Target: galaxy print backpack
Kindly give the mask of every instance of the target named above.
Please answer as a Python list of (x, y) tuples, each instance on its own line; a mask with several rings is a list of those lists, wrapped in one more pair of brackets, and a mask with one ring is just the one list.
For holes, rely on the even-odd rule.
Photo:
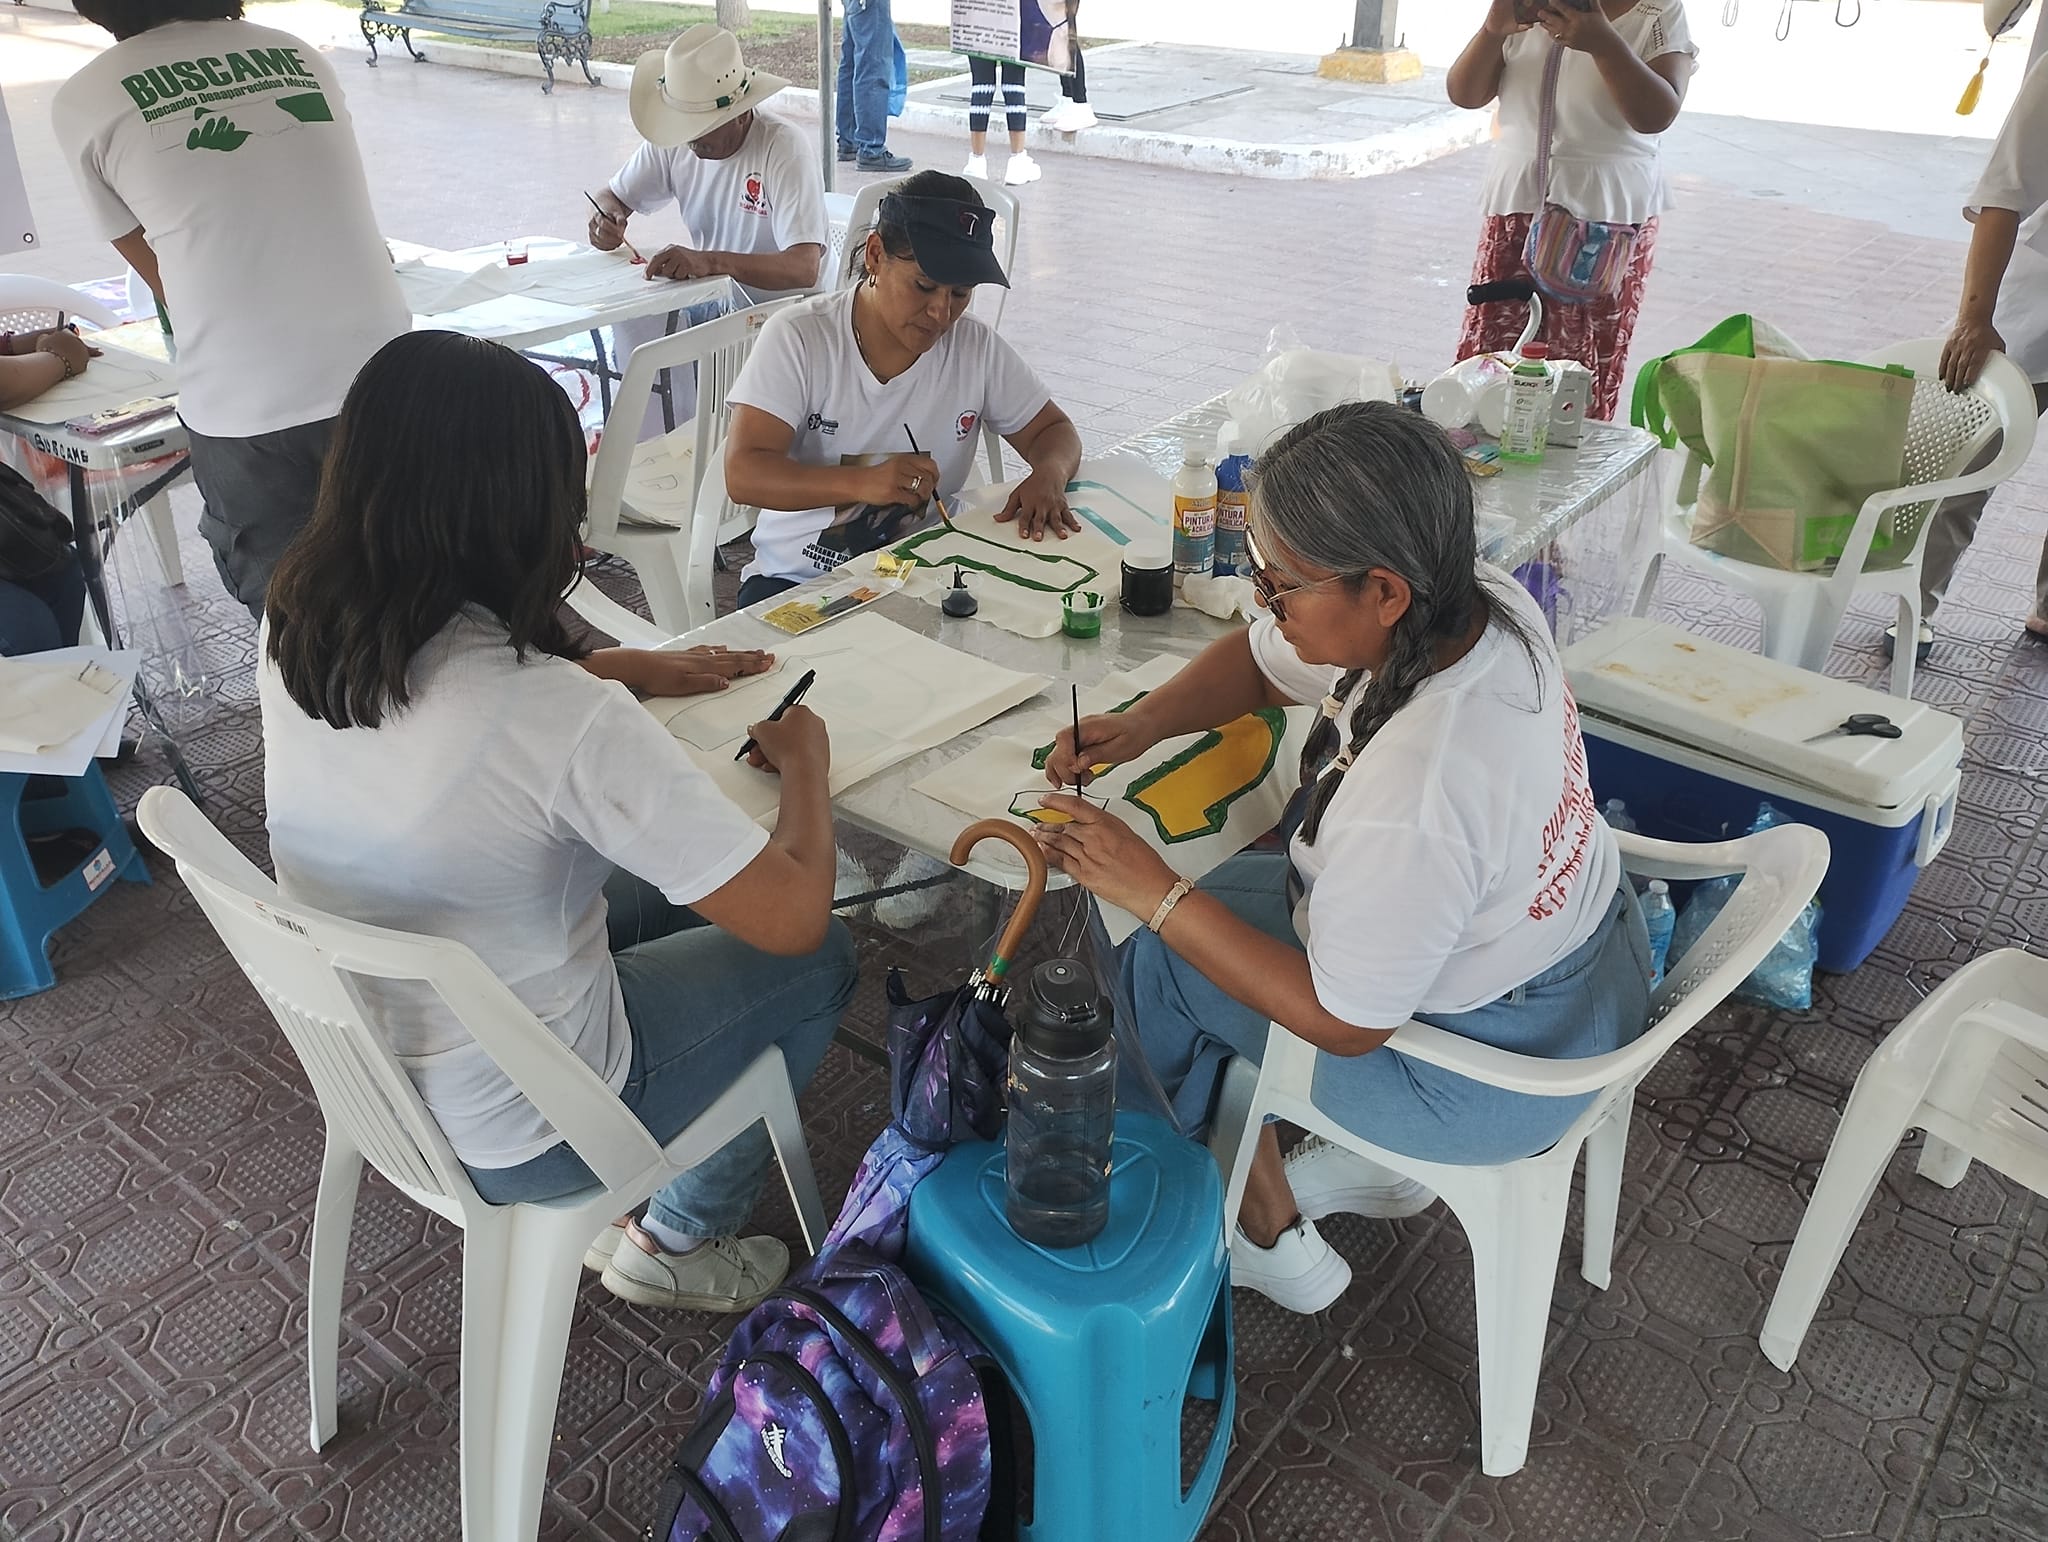
[(820, 1252), (740, 1321), (709, 1389), (707, 1406), (675, 1458), (644, 1542), (1011, 1542), (1031, 1487), (1027, 1428), (1004, 1373), (964, 1327), (928, 1301), (900, 1266), (911, 1191), (953, 1143), (1000, 1132), (1007, 1040), (999, 1017), (960, 1012), (951, 996), (912, 1001), (892, 974), (890, 1040), (894, 1118), (867, 1154)]

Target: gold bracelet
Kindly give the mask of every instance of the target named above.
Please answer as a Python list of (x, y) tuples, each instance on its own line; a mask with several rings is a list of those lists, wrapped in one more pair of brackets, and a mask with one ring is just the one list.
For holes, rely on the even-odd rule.
[(1193, 890), (1193, 885), (1185, 878), (1177, 880), (1167, 893), (1147, 923), (1148, 929), (1155, 934), (1159, 933), (1164, 923), (1176, 907)]

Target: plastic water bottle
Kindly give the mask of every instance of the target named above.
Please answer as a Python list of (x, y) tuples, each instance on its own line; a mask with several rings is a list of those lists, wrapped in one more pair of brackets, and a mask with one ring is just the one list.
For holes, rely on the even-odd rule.
[(1553, 385), (1546, 344), (1532, 340), (1517, 359), (1510, 376), (1503, 426), (1499, 441), (1499, 454), (1505, 461), (1540, 462), (1547, 444), (1552, 403)]
[(1009, 1066), (1005, 1214), (1022, 1239), (1046, 1248), (1071, 1248), (1100, 1234), (1108, 1218), (1109, 1178), (1114, 1126), (1116, 1057), (1111, 1008), (1089, 971), (1077, 961), (1055, 958), (1034, 968), (1023, 989)]
[(1245, 486), (1246, 474), (1252, 463), (1251, 457), (1241, 453), (1228, 453), (1216, 467), (1217, 493), (1213, 573), (1217, 576), (1234, 576), (1247, 571), (1246, 534), (1248, 519), (1248, 493)]
[(1619, 832), (1639, 833), (1639, 826), (1628, 812), (1625, 802), (1619, 798), (1612, 798), (1601, 808), (1602, 816), (1606, 824), (1613, 830)]
[(1652, 880), (1640, 900), (1648, 934), (1653, 973), (1652, 984), (1660, 983), (1663, 978), (1676, 923), (1676, 911), (1664, 880)]
[(1172, 481), (1174, 513), (1173, 526), (1174, 567), (1178, 579), (1191, 574), (1210, 575), (1215, 562), (1218, 480), (1201, 449), (1191, 441), (1185, 448), (1183, 465)]

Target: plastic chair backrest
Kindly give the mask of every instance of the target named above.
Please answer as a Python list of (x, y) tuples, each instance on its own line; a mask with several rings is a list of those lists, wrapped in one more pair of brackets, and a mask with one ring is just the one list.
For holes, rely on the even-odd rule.
[(694, 435), (692, 481), (700, 484), (713, 446), (724, 440), (729, 420), (728, 393), (765, 323), (773, 314), (804, 297), (796, 295), (770, 300), (644, 343), (632, 352), (606, 421), (592, 472), (588, 497), (588, 527), (600, 543), (615, 533), (646, 406), (664, 370), (696, 367), (697, 411), (687, 430)]
[(1497, 1048), (1418, 1022), (1405, 1023), (1388, 1042), (1396, 1050), (1494, 1086), (1541, 1095), (1577, 1095), (1639, 1080), (1683, 1034), (1734, 991), (1786, 932), (1815, 894), (1828, 867), (1827, 837), (1809, 826), (1782, 825), (1717, 844), (1693, 845), (1653, 840), (1626, 832), (1617, 832), (1626, 868), (1637, 875), (1685, 881), (1740, 874), (1739, 884), (1715, 920), (1682, 959), (1673, 962), (1652, 998), (1646, 1031), (1632, 1043), (1602, 1055), (1570, 1060), (1541, 1059)]
[(429, 1207), (453, 1218), (483, 1203), (409, 1077), (376, 1029), (356, 983), (359, 977), (426, 984), (608, 1188), (622, 1187), (659, 1160), (662, 1150), (597, 1075), (556, 1038), (465, 945), (364, 925), (290, 902), (181, 792), (158, 786), (143, 794), (138, 820), (155, 845), (175, 862), (184, 882), (287, 1036), (315, 1091), (323, 1113), (384, 1176)]
[(60, 324), (60, 318), (77, 318), (104, 329), (122, 324), (120, 317), (101, 303), (57, 281), (40, 276), (0, 273), (0, 330), (26, 331), (36, 327), (49, 328)]
[[(1994, 355), (1977, 382), (1960, 392), (1952, 392), (1941, 382), (1939, 366), (1944, 339), (1930, 337), (1901, 341), (1866, 357), (1862, 362), (1880, 365), (1902, 365), (1915, 373), (1915, 389), (1910, 411), (1903, 469), (1904, 486), (1917, 486), (1960, 475), (2005, 425), (2004, 395), (2011, 382), (2000, 378), (2018, 369), (2000, 355)], [(1892, 511), (1894, 534), (1904, 534), (1915, 547), (1936, 501), (1927, 500)], [(2033, 422), (2031, 388), (2027, 389), (2027, 420)]]
[[(835, 288), (849, 287), (862, 277), (866, 237), (875, 226), (880, 200), (889, 193), (898, 189), (907, 177), (869, 184), (856, 195), (837, 257)], [(1015, 282), (1014, 266), (1021, 206), (1017, 197), (1006, 189), (978, 178), (963, 177), (975, 190), (985, 205), (995, 213), (994, 247), (1004, 271)], [(999, 284), (978, 287), (971, 311), (993, 329), (998, 329), (1009, 291)]]

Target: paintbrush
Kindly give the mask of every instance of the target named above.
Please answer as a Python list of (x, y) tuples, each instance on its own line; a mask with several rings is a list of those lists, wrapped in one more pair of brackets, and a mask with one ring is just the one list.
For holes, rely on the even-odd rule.
[[(932, 501), (942, 521), (951, 530), (953, 526), (942, 499), (935, 485)], [(923, 454), (907, 421), (904, 425), (907, 438), (914, 454)]]
[(1078, 699), (1078, 683), (1071, 683), (1074, 739), (1073, 743), (1076, 760), (1076, 796), (1080, 794), (1082, 786), (1080, 764), (1080, 758), (1082, 747)]
[(623, 233), (623, 222), (597, 202), (597, 200), (585, 190), (585, 197), (602, 220), (621, 227), (621, 244), (635, 263), (644, 265), (645, 260)]

